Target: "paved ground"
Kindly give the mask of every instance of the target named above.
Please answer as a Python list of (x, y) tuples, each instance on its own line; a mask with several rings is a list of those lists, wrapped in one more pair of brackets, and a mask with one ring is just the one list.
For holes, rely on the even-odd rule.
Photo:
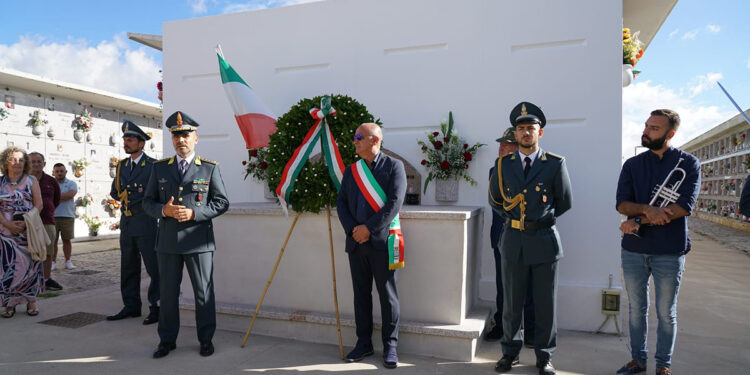
[[(32, 318), (24, 315), (22, 306), (14, 319), (0, 319), (0, 336), (3, 340), (0, 352), (0, 374), (236, 374), (257, 373), (286, 374), (300, 372), (315, 374), (335, 372), (371, 374), (490, 374), (499, 354), (499, 343), (482, 343), (477, 359), (472, 363), (450, 362), (439, 359), (402, 354), (399, 369), (395, 371), (384, 369), (377, 354), (358, 364), (346, 364), (338, 360), (338, 348), (333, 345), (313, 344), (253, 335), (244, 349), (239, 347), (243, 334), (218, 330), (214, 340), (218, 352), (210, 358), (199, 357), (194, 328), (184, 326), (177, 343), (178, 349), (165, 358), (156, 361), (150, 357), (158, 341), (155, 326), (142, 326), (140, 318), (113, 322), (100, 321), (74, 329), (38, 323), (77, 312), (106, 315), (116, 312), (121, 306), (118, 285), (119, 253), (116, 239), (74, 244), (73, 260), (78, 269), (54, 271), (53, 277), (66, 287), (60, 295), (43, 299), (40, 303), (41, 315)], [(692, 219), (694, 250), (689, 254), (679, 304), (679, 330), (672, 369), (675, 374), (723, 374), (748, 373), (745, 369), (750, 361), (750, 258), (747, 254), (749, 234)], [(558, 349), (554, 362), (560, 374), (609, 374), (629, 359), (628, 338), (579, 332), (561, 331), (558, 338)], [(535, 374), (533, 352), (524, 349), (521, 356), (522, 365), (513, 369), (512, 374)], [(652, 311), (649, 344), (652, 354), (655, 344), (655, 321)], [(649, 373), (653, 373), (653, 360), (649, 360)]]

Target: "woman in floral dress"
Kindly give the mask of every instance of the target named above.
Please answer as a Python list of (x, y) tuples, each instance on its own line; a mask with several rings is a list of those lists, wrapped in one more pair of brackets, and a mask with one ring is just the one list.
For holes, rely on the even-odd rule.
[(0, 179), (0, 301), (2, 305), (2, 318), (12, 318), (15, 314), (15, 306), (26, 302), (27, 314), (34, 316), (39, 313), (36, 303), (36, 297), (42, 289), (42, 262), (32, 260), (27, 248), (27, 234), (24, 221), (19, 216), (35, 207), (41, 212), (42, 206), (41, 191), (37, 180), (29, 174), (30, 168), (30, 160), (25, 151), (16, 147), (9, 147), (0, 154), (0, 171), (3, 175)]

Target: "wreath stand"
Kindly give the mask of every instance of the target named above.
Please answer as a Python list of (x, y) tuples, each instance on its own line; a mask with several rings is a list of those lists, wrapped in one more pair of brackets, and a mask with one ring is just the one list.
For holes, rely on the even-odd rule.
[[(280, 263), (289, 239), (296, 224), (302, 212), (297, 212), (279, 254), (272, 272), (258, 303), (242, 342), (241, 346), (243, 349), (250, 334), (265, 296), (269, 288)], [(337, 329), (340, 358), (343, 359), (344, 357), (341, 334), (340, 320), (339, 315), (337, 293), (336, 283), (335, 262), (332, 238), (331, 219), (330, 205), (326, 203), (326, 208), (330, 249), (332, 271), (333, 291), (335, 309), (336, 325)]]

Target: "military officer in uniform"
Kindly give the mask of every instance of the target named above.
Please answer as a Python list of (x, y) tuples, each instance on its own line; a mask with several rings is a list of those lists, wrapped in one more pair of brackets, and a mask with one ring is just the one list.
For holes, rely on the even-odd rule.
[(494, 368), (499, 372), (507, 372), (516, 364), (523, 342), (521, 327), (522, 314), (528, 282), (530, 282), (535, 306), (535, 325), (534, 346), (540, 375), (548, 375), (556, 373), (550, 360), (556, 347), (556, 301), (558, 261), (563, 255), (559, 234), (555, 226), (556, 218), (571, 208), (572, 195), (570, 182), (564, 158), (541, 149), (538, 144), (547, 120), (540, 108), (528, 102), (521, 102), (511, 111), (510, 119), (515, 128), (515, 137), (519, 145), (518, 152), (497, 158), (496, 169), (491, 176), (489, 188), (489, 201), (493, 209), (507, 220), (500, 244), (500, 251), (502, 259), (502, 279), (504, 290), (503, 326), (504, 334), (501, 342), (503, 355)]
[(141, 278), (141, 257), (151, 280), (148, 287), (149, 314), (143, 322), (144, 325), (156, 323), (159, 318), (159, 274), (157, 258), (154, 248), (157, 228), (155, 219), (146, 214), (142, 206), (144, 194), (150, 176), (154, 159), (144, 153), (143, 149), (150, 136), (134, 123), (125, 119), (122, 125), (124, 150), (131, 156), (118, 162), (116, 176), (112, 183), (110, 195), (121, 203), (120, 236), (121, 262), (121, 293), (124, 306), (117, 314), (106, 317), (110, 321), (141, 316), (140, 282)]
[(165, 121), (171, 133), (176, 155), (155, 162), (146, 192), (144, 206), (147, 214), (159, 219), (156, 248), (161, 279), (160, 288), (162, 303), (158, 329), (160, 342), (152, 357), (161, 359), (175, 349), (179, 328), (179, 307), (178, 303), (183, 266), (187, 269), (194, 293), (196, 324), (201, 356), (210, 356), (214, 351), (212, 340), (216, 325), (215, 301), (213, 287), (213, 255), (215, 247), (212, 219), (227, 211), (229, 203), (217, 163), (195, 155), (195, 146), (198, 142), (196, 131), (199, 125), (185, 113), (177, 111)]

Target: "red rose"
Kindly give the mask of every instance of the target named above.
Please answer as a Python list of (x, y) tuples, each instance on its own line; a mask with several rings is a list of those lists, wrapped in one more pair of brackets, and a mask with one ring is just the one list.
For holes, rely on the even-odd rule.
[(264, 160), (264, 162), (261, 162), (259, 166), (261, 169), (265, 170), (267, 168), (267, 164)]
[(439, 132), (433, 132), (433, 134), (432, 132), (433, 136), (437, 137), (439, 134)]
[(255, 165), (257, 164), (254, 163), (250, 164), (251, 169), (252, 168), (255, 168), (257, 166)]
[(446, 137), (445, 138), (444, 136), (443, 141), (447, 143), (450, 141), (450, 138)]
[(443, 143), (439, 141), (435, 141), (434, 144), (433, 143), (435, 149), (438, 150), (442, 148), (443, 144)]
[(467, 165), (466, 163), (464, 166), (465, 169), (468, 169), (469, 167), (468, 163)]
[(157, 87), (159, 91), (162, 91), (163, 89), (163, 84), (161, 81), (157, 83)]
[(449, 170), (450, 168), (450, 163), (447, 161), (442, 161), (440, 165), (441, 170)]
[(421, 165), (425, 165), (426, 164), (426, 160), (423, 159), (421, 162)]
[(247, 163), (248, 162), (243, 160), (242, 163), (242, 165), (246, 165)]
[(466, 149), (470, 146), (468, 144), (464, 144), (463, 147), (465, 149)]
[(467, 161), (467, 162), (472, 160), (472, 154), (469, 152), (465, 152), (463, 156), (464, 156), (464, 160)]
[(257, 149), (251, 149), (249, 153), (251, 157), (257, 157), (258, 154)]

